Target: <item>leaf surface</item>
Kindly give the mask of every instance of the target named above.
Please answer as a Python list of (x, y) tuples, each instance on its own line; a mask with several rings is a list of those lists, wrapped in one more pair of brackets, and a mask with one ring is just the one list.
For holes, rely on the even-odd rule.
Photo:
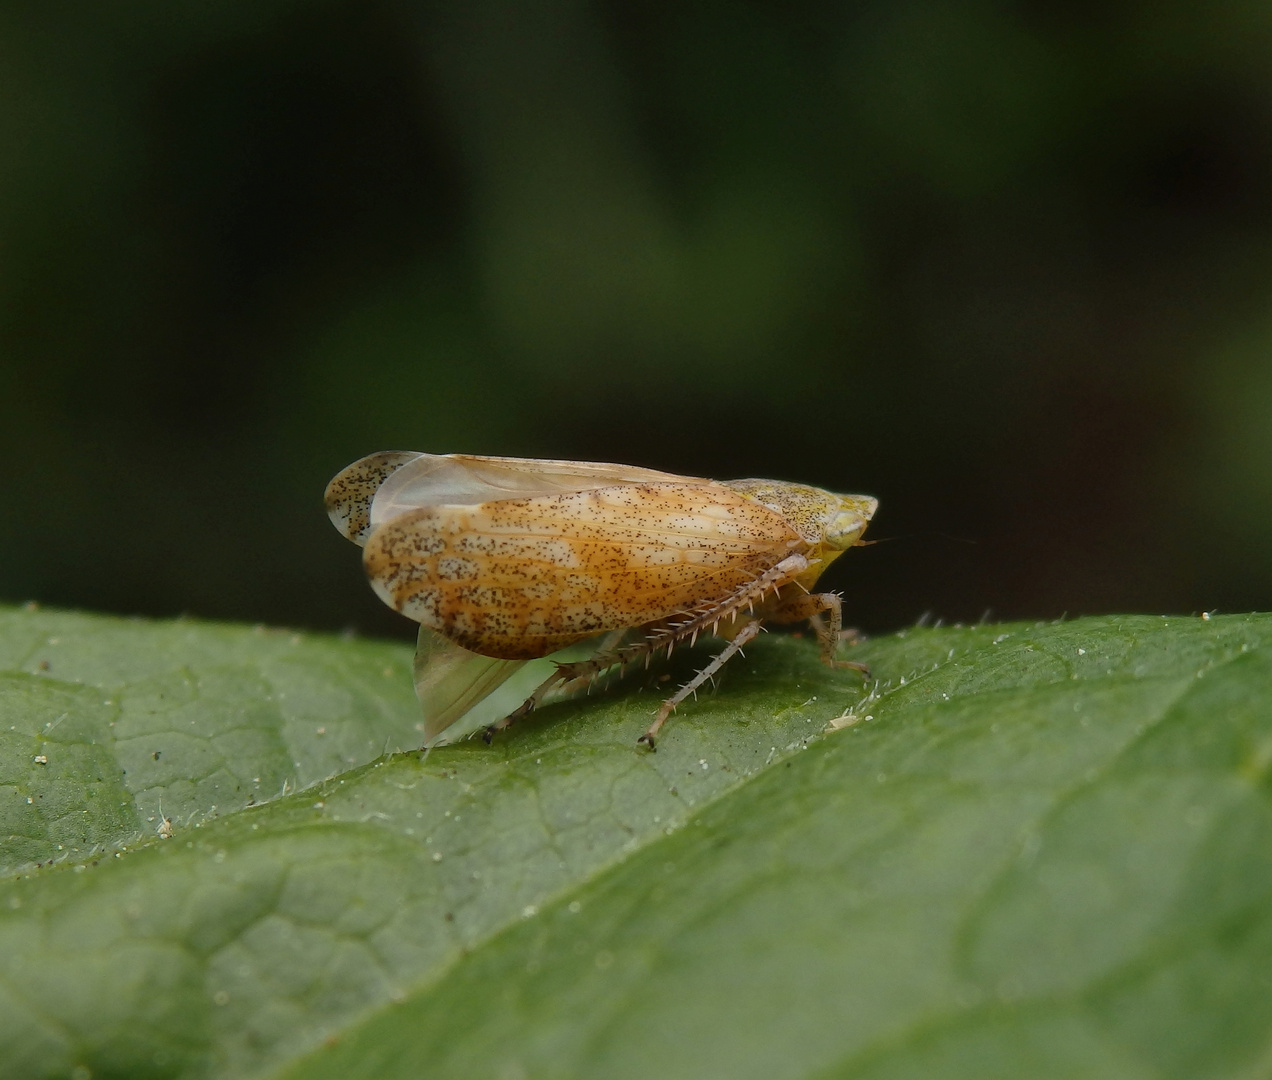
[(1058, 624), (917, 630), (857, 647), (879, 680), (867, 696), (856, 674), (823, 669), (812, 643), (770, 634), (730, 668), (719, 692), (679, 711), (654, 756), (634, 747), (661, 693), (707, 655), (700, 650), (591, 699), (553, 706), (488, 747), (476, 741), (420, 755), (406, 647), (183, 622), (155, 624), (11, 609), (0, 614), (0, 993), (0, 1075), (229, 1077), (600, 1076), (738, 1077), (1255, 1076), (1269, 1062), (1272, 856), (1266, 773), (1272, 761), (1272, 617), (1102, 618)]

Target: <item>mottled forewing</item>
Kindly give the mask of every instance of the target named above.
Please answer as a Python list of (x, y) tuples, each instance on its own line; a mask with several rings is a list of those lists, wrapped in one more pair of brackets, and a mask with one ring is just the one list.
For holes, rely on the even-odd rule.
[(719, 484), (678, 481), (603, 487), (533, 498), (500, 500), (473, 506), (436, 506), (410, 512), (373, 529), (363, 559), (374, 588), (389, 605), (474, 653), (507, 659), (537, 658), (594, 634), (653, 622), (723, 601), (806, 543), (777, 513)]
[(331, 480), (325, 491), (325, 503), (329, 517), (333, 524), (344, 536), (360, 545), (365, 542), (371, 526), (371, 504), (386, 479), (411, 462), (423, 456), (417, 452), (399, 452), (389, 451), (369, 455), (346, 467)]
[(476, 505), (509, 499), (526, 499), (625, 484), (704, 481), (618, 464), (472, 456), (419, 454), (387, 477), (379, 487), (370, 510), (370, 523), (378, 525), (419, 509), (436, 506)]

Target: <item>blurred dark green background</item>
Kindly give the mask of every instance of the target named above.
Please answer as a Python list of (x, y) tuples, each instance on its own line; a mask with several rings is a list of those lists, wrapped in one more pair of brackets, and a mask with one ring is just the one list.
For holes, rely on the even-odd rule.
[(771, 476), (880, 496), (875, 545), (843, 560), (828, 581), (849, 593), (848, 619), (869, 630), (894, 629), (928, 611), (945, 619), (1272, 608), (1272, 6), (1265, 3), (650, 3), (243, 0), (194, 5), (142, 0), (120, 4), (5, 3), (0, 18), (0, 598), (125, 612), (199, 615), (380, 632), (410, 629), (370, 595), (353, 549), (327, 525), (319, 499), (328, 476), (362, 453), (389, 448), (612, 460), (716, 477)]

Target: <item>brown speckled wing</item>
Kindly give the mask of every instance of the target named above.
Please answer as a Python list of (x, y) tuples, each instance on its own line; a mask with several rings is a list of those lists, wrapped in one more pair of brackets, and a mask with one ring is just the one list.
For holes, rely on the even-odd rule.
[(469, 506), (432, 506), (410, 511), (372, 529), (363, 558), (374, 589), (392, 607), (466, 649), (485, 656), (516, 660), (540, 657), (597, 633), (641, 625), (722, 601), (791, 554), (807, 550), (807, 543), (778, 513), (720, 484), (681, 480), (625, 484), (522, 499), (506, 499)]

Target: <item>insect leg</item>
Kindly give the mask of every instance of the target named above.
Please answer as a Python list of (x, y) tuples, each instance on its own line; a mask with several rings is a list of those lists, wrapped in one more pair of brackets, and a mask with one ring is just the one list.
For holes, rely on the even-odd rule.
[(811, 598), (825, 604), (829, 625), (825, 627), (814, 625), (820, 639), (822, 648), (822, 660), (833, 666), (835, 662), (835, 654), (839, 641), (839, 634), (842, 627), (842, 606), (841, 597), (836, 593), (814, 594)]
[(637, 742), (647, 744), (652, 751), (656, 748), (656, 739), (659, 731), (676, 707), (721, 669), (725, 663), (760, 632), (761, 625), (759, 620), (754, 619), (747, 622), (719, 654), (672, 697), (663, 702), (650, 726)]
[[(699, 633), (720, 634), (719, 623), (737, 620), (742, 613), (742, 609), (762, 601), (767, 593), (777, 589), (809, 568), (809, 562), (803, 555), (792, 555), (741, 587), (732, 595), (719, 602), (686, 612), (683, 618), (668, 621), (656, 627), (651, 633), (652, 650), (656, 651), (687, 638), (694, 640)], [(733, 631), (729, 630), (724, 636), (732, 636)]]
[[(739, 589), (724, 601), (684, 613), (684, 617), (670, 619), (653, 626), (642, 640), (616, 648), (604, 646), (592, 659), (562, 664), (516, 710), (486, 729), (483, 737), (488, 744), (496, 732), (505, 729), (537, 708), (549, 692), (559, 685), (589, 679), (616, 665), (625, 665), (643, 657), (647, 659), (659, 650), (666, 650), (669, 656), (676, 642), (694, 637), (708, 628), (732, 641), (703, 675), (663, 707), (643, 740), (652, 747), (654, 737), (673, 709), (725, 663), (738, 649), (731, 643), (745, 634), (744, 644), (755, 636), (759, 623), (758, 619), (743, 620), (741, 629), (735, 630), (743, 608), (761, 600), (768, 591), (777, 589), (810, 566), (804, 556), (796, 554), (788, 557)], [(802, 592), (794, 603), (814, 601), (812, 607), (779, 621), (795, 621), (825, 609), (826, 605)], [(719, 625), (722, 621), (734, 623), (722, 632)], [(757, 629), (746, 629), (755, 622)]]
[[(841, 639), (842, 627), (842, 606), (841, 597), (837, 593), (801, 594), (783, 599), (780, 605), (769, 614), (773, 621), (783, 623), (807, 619), (818, 636), (821, 646), (821, 659), (828, 665), (837, 668), (856, 670), (869, 677), (869, 669), (866, 665), (853, 661), (835, 659), (835, 652)], [(824, 612), (826, 619), (820, 618)]]

